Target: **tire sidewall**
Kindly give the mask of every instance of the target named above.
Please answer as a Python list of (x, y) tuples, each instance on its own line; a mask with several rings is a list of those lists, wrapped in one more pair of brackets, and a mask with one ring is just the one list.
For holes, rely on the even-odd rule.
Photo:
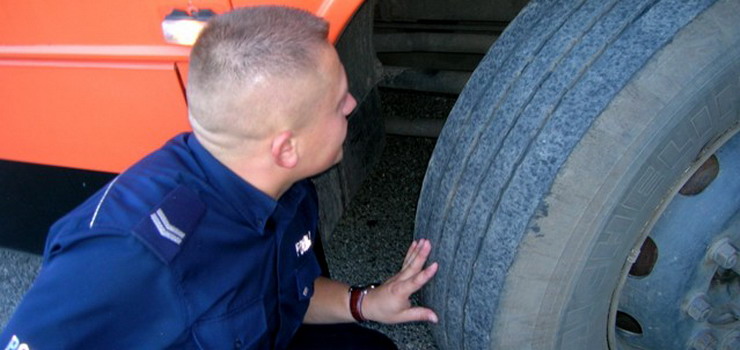
[(491, 348), (544, 349), (608, 348), (608, 330), (614, 322), (608, 318), (614, 309), (615, 292), (629, 267), (626, 258), (638, 248), (663, 208), (694, 169), (737, 130), (740, 75), (740, 32), (726, 6), (737, 6), (728, 2), (720, 2), (681, 30), (672, 42), (655, 55), (600, 115), (561, 168), (549, 193), (543, 200), (544, 215), (534, 220), (531, 226), (538, 228), (526, 234), (507, 276), (493, 331)]

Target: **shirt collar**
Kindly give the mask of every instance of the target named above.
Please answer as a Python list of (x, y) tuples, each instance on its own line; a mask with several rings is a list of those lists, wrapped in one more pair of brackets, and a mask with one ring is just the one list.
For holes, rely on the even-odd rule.
[(187, 138), (187, 144), (206, 175), (208, 182), (213, 186), (220, 196), (224, 198), (248, 223), (252, 224), (259, 234), (264, 234), (264, 229), (269, 217), (275, 212), (278, 202), (263, 192), (259, 190), (240, 177), (218, 160), (200, 144), (195, 135), (191, 133)]

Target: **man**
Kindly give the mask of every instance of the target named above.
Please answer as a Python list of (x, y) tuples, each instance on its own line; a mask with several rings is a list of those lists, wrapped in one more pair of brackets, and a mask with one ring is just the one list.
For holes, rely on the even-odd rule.
[(42, 270), (0, 338), (6, 349), (64, 349), (68, 348), (149, 349), (301, 348), (301, 339), (291, 342), (301, 323), (320, 324), (371, 320), (381, 322), (438, 321), (432, 309), (411, 306), (408, 297), (431, 279), (438, 269), (436, 263), (423, 268), (432, 246), (425, 240), (412, 243), (399, 273), (376, 288), (356, 288), (322, 277), (313, 249), (318, 218), (316, 193), (308, 179), (341, 161), (348, 116), (357, 104), (348, 91), (346, 75), (334, 49), (327, 41), (327, 22), (303, 11), (273, 6), (236, 10), (210, 21), (192, 51), (188, 86), (189, 116), (194, 133), (180, 135), (123, 173), (52, 227), (46, 246)]

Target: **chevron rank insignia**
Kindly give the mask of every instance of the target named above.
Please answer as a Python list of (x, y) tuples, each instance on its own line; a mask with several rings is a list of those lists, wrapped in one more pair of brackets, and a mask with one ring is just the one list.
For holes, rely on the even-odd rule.
[(178, 253), (182, 244), (187, 238), (188, 234), (194, 230), (205, 210), (205, 206), (196, 193), (185, 186), (180, 186), (168, 194), (159, 207), (155, 209), (136, 226), (133, 233), (165, 263), (169, 263)]
[(185, 233), (179, 229), (175, 226), (171, 224), (162, 209), (158, 209), (155, 213), (151, 214), (150, 217), (160, 235), (165, 238), (170, 240), (179, 246), (185, 237)]

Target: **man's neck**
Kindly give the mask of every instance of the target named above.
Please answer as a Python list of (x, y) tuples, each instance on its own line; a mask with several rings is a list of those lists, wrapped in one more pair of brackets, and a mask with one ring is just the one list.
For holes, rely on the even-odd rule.
[(290, 179), (288, 172), (274, 164), (269, 156), (255, 152), (238, 152), (225, 150), (216, 143), (199, 133), (193, 133), (204, 148), (216, 159), (242, 179), (247, 182), (252, 186), (276, 200), (279, 198), (297, 181)]

